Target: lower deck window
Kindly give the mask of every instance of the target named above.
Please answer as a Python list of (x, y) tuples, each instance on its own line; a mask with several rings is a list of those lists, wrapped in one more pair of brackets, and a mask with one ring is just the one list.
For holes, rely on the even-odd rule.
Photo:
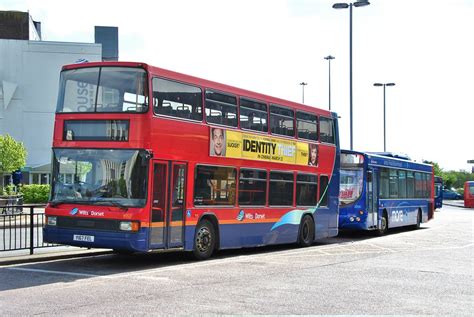
[(328, 194), (329, 189), (328, 184), (329, 186), (329, 180), (328, 176), (320, 176), (320, 206), (322, 207), (326, 207), (328, 206), (329, 198), (329, 192)]
[(247, 169), (240, 169), (239, 186), (239, 205), (245, 205), (264, 206), (266, 202), (267, 183), (266, 181), (267, 175), (266, 171)]
[(296, 191), (297, 195), (296, 199), (297, 201), (297, 205), (302, 206), (315, 206), (317, 202), (316, 203), (317, 197), (317, 176), (315, 175), (297, 174), (297, 186)]
[(294, 178), (292, 173), (276, 172), (271, 172), (270, 177), (269, 204), (276, 206), (289, 206), (293, 205), (293, 194)]
[(197, 166), (195, 177), (194, 200), (194, 205), (227, 205), (231, 206), (235, 205), (236, 183), (236, 169), (228, 167), (206, 166)]

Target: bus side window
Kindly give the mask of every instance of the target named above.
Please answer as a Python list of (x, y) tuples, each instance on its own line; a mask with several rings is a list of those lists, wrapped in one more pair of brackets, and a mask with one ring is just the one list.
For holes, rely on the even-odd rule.
[(327, 207), (329, 199), (328, 198), (329, 195), (328, 190), (329, 192), (329, 186), (328, 188), (329, 181), (328, 176), (322, 175), (320, 177), (320, 207)]
[(386, 168), (380, 170), (380, 180), (379, 193), (379, 197), (384, 199), (389, 198), (389, 174), (388, 169), (384, 169)]
[(267, 105), (264, 103), (251, 100), (240, 97), (240, 124), (241, 128), (264, 132), (268, 132), (267, 115)]
[(317, 141), (318, 139), (318, 117), (315, 115), (309, 114), (302, 112), (298, 111), (296, 115), (297, 120), (298, 138), (302, 138), (310, 140)]
[(274, 105), (270, 105), (270, 125), (271, 133), (281, 135), (287, 136), (294, 137), (295, 133), (294, 124), (294, 111), (291, 109), (279, 106)]
[(153, 108), (155, 114), (163, 115), (200, 121), (202, 120), (202, 94), (201, 89), (197, 87), (159, 78), (153, 78), (153, 99), (154, 103)]
[(195, 177), (194, 202), (195, 205), (235, 205), (236, 175), (236, 168), (213, 166), (197, 166)]
[(332, 119), (323, 117), (320, 117), (320, 141), (323, 142), (328, 143), (335, 144), (335, 136), (334, 123)]
[(208, 123), (212, 123), (229, 126), (237, 127), (237, 100), (236, 96), (215, 92), (210, 90), (206, 90), (205, 96), (206, 120)]

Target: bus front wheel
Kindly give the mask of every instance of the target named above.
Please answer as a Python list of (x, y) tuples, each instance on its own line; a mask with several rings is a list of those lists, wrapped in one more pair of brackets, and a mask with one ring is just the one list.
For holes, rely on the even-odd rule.
[(313, 244), (315, 231), (314, 222), (312, 217), (308, 215), (305, 215), (302, 220), (300, 225), (298, 238), (298, 242), (299, 246), (303, 247), (307, 247)]
[(204, 260), (210, 258), (215, 248), (216, 244), (216, 238), (215, 229), (212, 223), (208, 220), (204, 219), (205, 220), (200, 221), (196, 229), (194, 244), (193, 254), (196, 260)]

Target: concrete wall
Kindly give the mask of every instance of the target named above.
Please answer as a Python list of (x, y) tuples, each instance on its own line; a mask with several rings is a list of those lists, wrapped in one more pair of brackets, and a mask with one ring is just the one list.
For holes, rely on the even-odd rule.
[(54, 117), (56, 106), (60, 70), (63, 65), (75, 63), (80, 58), (90, 61), (100, 61), (102, 56), (101, 44), (53, 42), (39, 41), (7, 40), (0, 39), (0, 134), (9, 134), (18, 141), (24, 142), (28, 153), (27, 166), (32, 167), (49, 163), (51, 159), (51, 151)]

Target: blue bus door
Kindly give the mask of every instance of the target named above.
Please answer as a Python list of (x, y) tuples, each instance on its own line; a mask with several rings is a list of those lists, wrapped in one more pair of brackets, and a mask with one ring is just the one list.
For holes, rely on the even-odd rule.
[(367, 228), (372, 229), (377, 228), (378, 216), (378, 210), (377, 191), (378, 193), (377, 177), (374, 177), (374, 170), (367, 170), (367, 189), (366, 193), (367, 199), (367, 214), (368, 212), (367, 221)]
[(185, 207), (184, 202), (186, 167), (186, 163), (153, 160), (153, 182), (152, 203), (150, 228), (151, 226), (150, 248), (166, 248), (181, 247), (183, 244), (184, 232), (183, 228), (184, 224), (184, 213)]

